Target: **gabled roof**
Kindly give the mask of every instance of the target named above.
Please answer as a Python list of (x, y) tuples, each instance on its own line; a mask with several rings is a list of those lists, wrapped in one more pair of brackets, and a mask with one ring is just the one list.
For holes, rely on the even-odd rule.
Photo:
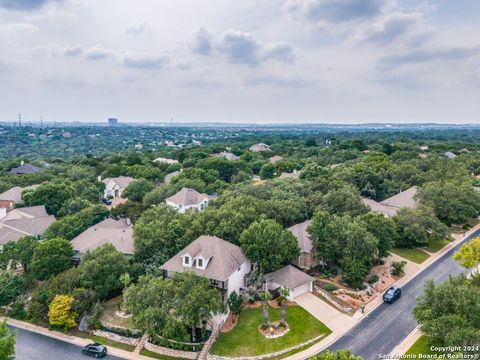
[(421, 204), (413, 198), (417, 192), (417, 186), (412, 187), (380, 202), (367, 198), (362, 198), (362, 202), (367, 206), (373, 211), (378, 212), (390, 217), (395, 216), (397, 212), (400, 208), (405, 207), (415, 209)]
[[(224, 281), (244, 263), (247, 259), (240, 247), (217, 237), (213, 236), (202, 235), (165, 263), (160, 268), (167, 271), (176, 272), (183, 272), (190, 271), (200, 276), (221, 281)], [(195, 266), (189, 267), (184, 267), (182, 255), (189, 254), (193, 259), (200, 254), (208, 262), (204, 270), (196, 268)]]
[(450, 151), (448, 151), (443, 154), (450, 159), (452, 159), (456, 157), (457, 157), (457, 155)]
[(297, 240), (300, 251), (303, 252), (309, 253), (313, 250), (313, 246), (311, 241), (310, 236), (307, 230), (308, 226), (311, 224), (312, 220), (307, 220), (303, 222), (292, 226), (288, 230), (294, 235)]
[(290, 289), (294, 289), (299, 286), (312, 282), (315, 279), (307, 274), (291, 265), (288, 265), (284, 267), (271, 273), (265, 274), (265, 280), (273, 282), (280, 285), (285, 288)]
[(17, 240), (24, 236), (28, 235), (41, 236), (47, 228), (55, 221), (55, 217), (47, 213), (45, 208), (42, 204), (41, 206), (37, 206), (22, 208), (18, 208), (11, 211), (0, 221), (0, 244), (3, 244), (7, 242)]
[(16, 174), (29, 174), (36, 173), (40, 171), (40, 168), (30, 164), (26, 164), (16, 167), (12, 168), (10, 171), (11, 173)]
[(168, 185), (171, 181), (172, 178), (176, 176), (180, 175), (181, 171), (175, 171), (171, 173), (170, 173), (166, 175), (165, 175), (164, 179), (164, 183)]
[(276, 155), (269, 158), (269, 163), (274, 164), (279, 161), (283, 160), (283, 157), (279, 156), (280, 155)]
[(298, 179), (300, 175), (300, 172), (296, 170), (295, 169), (292, 173), (282, 172), (279, 178), (289, 178)]
[(195, 190), (191, 188), (183, 188), (172, 196), (167, 198), (166, 200), (176, 204), (180, 204), (184, 206), (201, 204), (205, 200), (209, 200), (212, 198), (208, 194), (200, 193)]
[(21, 202), (22, 198), (21, 194), (25, 190), (21, 187), (16, 186), (0, 194), (0, 200), (3, 200), (12, 201), (16, 203)]
[(152, 161), (156, 162), (170, 164), (175, 164), (179, 163), (178, 160), (161, 157), (159, 157)]
[(124, 220), (116, 220), (109, 218), (97, 224), (92, 226), (73, 239), (71, 242), (74, 250), (82, 254), (89, 250), (92, 250), (104, 244), (110, 243), (119, 251), (127, 255), (134, 255), (134, 243), (132, 226), (128, 225)]
[(412, 208), (416, 208), (419, 206), (419, 202), (413, 198), (417, 192), (417, 186), (412, 187), (386, 199), (381, 202), (384, 205), (391, 206), (399, 208), (404, 207)]
[(219, 152), (221, 153), (211, 155), (214, 157), (223, 157), (228, 160), (232, 161), (236, 161), (240, 159), (240, 157), (230, 152)]
[(121, 188), (126, 188), (134, 179), (131, 177), (124, 176), (120, 176), (120, 177), (109, 178), (105, 178), (103, 181), (106, 186), (110, 181), (112, 181)]

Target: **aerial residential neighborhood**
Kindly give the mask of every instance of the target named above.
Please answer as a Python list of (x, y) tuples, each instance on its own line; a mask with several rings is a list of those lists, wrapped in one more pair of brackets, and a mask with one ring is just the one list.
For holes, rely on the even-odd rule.
[(117, 360), (327, 360), (480, 359), (480, 36), (480, 1), (401, 0), (177, 0), (0, 0), (0, 360), (85, 360), (91, 358)]

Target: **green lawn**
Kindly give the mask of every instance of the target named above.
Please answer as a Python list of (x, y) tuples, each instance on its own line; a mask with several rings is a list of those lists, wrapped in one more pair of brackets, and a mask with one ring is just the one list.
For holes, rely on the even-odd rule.
[(428, 252), (434, 253), (438, 252), (440, 250), (450, 243), (448, 240), (444, 240), (438, 241), (429, 240), (429, 242), (427, 248), (426, 248)]
[(99, 343), (108, 347), (109, 346), (132, 352), (135, 350), (135, 347), (133, 346), (121, 343), (99, 336), (95, 335), (92, 335), (88, 337), (93, 340), (95, 342)]
[(419, 264), (423, 262), (430, 257), (430, 255), (424, 251), (418, 249), (412, 248), (392, 248), (391, 252), (404, 258)]
[(405, 354), (407, 355), (414, 354), (418, 355), (421, 354), (432, 354), (434, 353), (430, 351), (430, 345), (427, 340), (426, 336), (421, 336), (408, 350)]
[[(229, 332), (220, 334), (211, 351), (212, 354), (222, 356), (253, 356), (270, 353), (282, 350), (307, 341), (322, 334), (328, 335), (332, 331), (305, 310), (299, 306), (293, 306), (288, 308), (287, 317), (287, 322), (290, 327), (290, 331), (282, 337), (274, 339), (266, 339), (258, 330), (258, 326), (263, 322), (262, 307), (256, 308), (244, 309), (235, 328)], [(270, 308), (270, 318), (272, 322), (280, 319), (280, 309), (276, 309)]]

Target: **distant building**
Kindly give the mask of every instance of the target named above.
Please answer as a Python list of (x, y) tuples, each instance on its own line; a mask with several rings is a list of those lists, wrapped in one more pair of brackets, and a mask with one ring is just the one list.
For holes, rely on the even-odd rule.
[(135, 150), (141, 150), (143, 149), (143, 145), (141, 144), (135, 144), (134, 147)]
[(219, 153), (211, 155), (214, 157), (220, 158), (222, 157), (226, 159), (231, 161), (235, 161), (240, 160), (240, 157), (230, 152), (221, 152)]
[(118, 124), (118, 119), (116, 118), (109, 118), (108, 121), (108, 125), (111, 126), (117, 126)]
[(189, 209), (193, 209), (201, 211), (208, 207), (208, 203), (213, 197), (204, 193), (200, 193), (193, 189), (189, 188), (183, 188), (172, 196), (167, 198), (165, 201), (166, 204), (177, 209), (179, 212), (183, 213)]
[(456, 157), (457, 157), (457, 155), (450, 151), (445, 152), (444, 154), (447, 158), (452, 159)]
[(284, 159), (283, 158), (283, 157), (276, 155), (274, 156), (273, 156), (269, 158), (269, 162), (270, 164), (274, 164)]
[(31, 174), (35, 173), (40, 172), (40, 168), (30, 164), (26, 164), (22, 161), (20, 166), (12, 168), (10, 171), (13, 174), (18, 175), (27, 174)]
[(180, 163), (176, 160), (167, 158), (159, 157), (152, 161), (163, 164), (177, 164)]
[(283, 171), (279, 177), (280, 178), (289, 178), (298, 179), (300, 176), (300, 171), (295, 170), (294, 169), (292, 173), (284, 172)]
[(253, 152), (256, 152), (271, 151), (270, 147), (267, 145), (263, 143), (253, 144), (249, 149)]
[(105, 185), (104, 198), (112, 198), (121, 197), (123, 192), (128, 185), (134, 180), (133, 178), (124, 176), (113, 178), (107, 178), (102, 181)]

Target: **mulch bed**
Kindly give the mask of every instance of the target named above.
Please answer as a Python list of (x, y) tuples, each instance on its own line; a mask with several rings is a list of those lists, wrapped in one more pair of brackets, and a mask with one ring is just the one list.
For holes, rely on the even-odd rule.
[(222, 333), (226, 333), (234, 329), (238, 321), (239, 316), (234, 314), (230, 313), (228, 317), (222, 327), (220, 331)]

